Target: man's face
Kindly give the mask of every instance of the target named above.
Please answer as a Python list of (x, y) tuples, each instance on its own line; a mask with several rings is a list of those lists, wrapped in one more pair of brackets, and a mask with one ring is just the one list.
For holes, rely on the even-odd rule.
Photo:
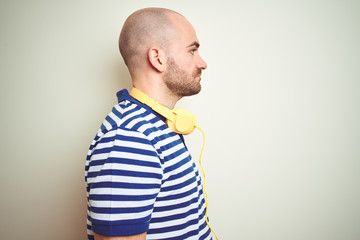
[(201, 85), (200, 83), (202, 70), (206, 69), (207, 65), (200, 56), (198, 51), (199, 43), (194, 28), (181, 16), (174, 19), (174, 22), (178, 29), (178, 38), (170, 45), (168, 50), (167, 67), (164, 73), (163, 79), (168, 88), (177, 96), (180, 97), (195, 95), (201, 91)]

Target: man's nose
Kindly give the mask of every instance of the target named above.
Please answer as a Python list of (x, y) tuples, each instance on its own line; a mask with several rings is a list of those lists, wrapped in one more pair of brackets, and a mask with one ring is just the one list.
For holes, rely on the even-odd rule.
[(197, 68), (204, 70), (207, 68), (207, 64), (199, 55), (199, 60), (197, 64)]

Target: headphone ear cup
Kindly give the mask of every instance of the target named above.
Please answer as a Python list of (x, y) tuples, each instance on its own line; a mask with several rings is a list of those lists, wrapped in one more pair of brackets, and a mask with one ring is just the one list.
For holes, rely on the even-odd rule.
[(170, 129), (175, 132), (181, 134), (186, 135), (191, 133), (195, 130), (197, 122), (197, 120), (195, 116), (186, 110), (177, 108), (172, 110), (175, 115), (174, 120), (172, 121), (168, 119), (166, 121), (167, 124)]

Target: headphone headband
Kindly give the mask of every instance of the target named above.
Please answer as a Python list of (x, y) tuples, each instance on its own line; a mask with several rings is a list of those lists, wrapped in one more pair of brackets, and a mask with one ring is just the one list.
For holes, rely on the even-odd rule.
[(171, 110), (163, 105), (154, 100), (144, 93), (136, 88), (133, 88), (130, 93), (131, 96), (150, 107), (156, 112), (160, 114), (166, 118), (166, 123), (171, 130), (177, 133), (186, 135), (192, 133), (196, 126), (196, 121), (197, 123), (196, 117), (189, 112), (183, 109), (175, 109)]

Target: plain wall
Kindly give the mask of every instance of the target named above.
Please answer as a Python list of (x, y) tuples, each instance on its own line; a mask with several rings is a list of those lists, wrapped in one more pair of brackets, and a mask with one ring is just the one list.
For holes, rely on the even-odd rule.
[[(131, 88), (129, 75), (118, 51), (117, 40), (122, 25), (127, 16), (137, 9), (152, 6), (171, 8), (183, 14), (194, 25), (201, 43), (200, 53), (209, 65), (202, 78), (203, 90), (199, 95), (181, 100), (178, 105), (196, 114), (199, 125), (206, 131), (206, 143), (203, 161), (206, 172), (211, 224), (221, 240), (245, 239), (250, 240), (360, 240), (360, 1), (341, 1), (280, 1), (276, 0), (234, 1), (229, 0), (215, 1), (152, 1), (144, 0), (72, 1), (10, 0), (0, 2), (0, 62), (1, 119), (0, 200), (0, 239), (58, 239), (77, 240), (86, 238), (86, 202), (84, 178), (84, 167), (87, 150), (103, 119), (116, 102), (116, 92), (123, 88)], [(196, 162), (202, 143), (202, 134), (197, 131), (185, 139)]]

